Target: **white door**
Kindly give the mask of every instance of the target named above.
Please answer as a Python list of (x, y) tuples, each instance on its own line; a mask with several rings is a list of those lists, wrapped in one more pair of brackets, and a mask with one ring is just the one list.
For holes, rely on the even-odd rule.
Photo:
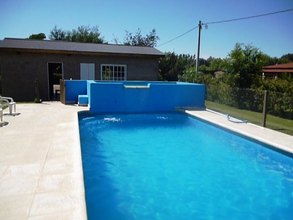
[(95, 64), (91, 63), (81, 63), (80, 66), (80, 79), (83, 80), (95, 80)]
[(88, 79), (91, 80), (95, 80), (95, 65), (93, 64), (88, 64)]

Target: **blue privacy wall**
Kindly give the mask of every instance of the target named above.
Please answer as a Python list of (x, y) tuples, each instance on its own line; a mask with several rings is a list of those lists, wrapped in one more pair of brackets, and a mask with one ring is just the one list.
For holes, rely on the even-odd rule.
[(129, 81), (125, 82), (105, 82), (89, 81), (87, 87), (88, 91), (90, 111), (98, 113), (127, 113), (150, 112), (159, 112), (174, 111), (179, 108), (204, 108), (205, 106), (204, 102), (205, 96), (205, 86), (201, 84), (188, 83), (174, 82), (175, 83), (167, 82), (133, 82)]
[(78, 101), (78, 95), (86, 95), (87, 93), (87, 81), (85, 80), (65, 80), (65, 103), (68, 104), (77, 103)]
[(90, 103), (91, 98), (90, 94), (92, 94), (90, 92), (91, 84), (96, 82), (93, 80), (88, 80), (87, 83), (87, 89), (86, 87), (87, 91), (88, 99), (88, 103)]

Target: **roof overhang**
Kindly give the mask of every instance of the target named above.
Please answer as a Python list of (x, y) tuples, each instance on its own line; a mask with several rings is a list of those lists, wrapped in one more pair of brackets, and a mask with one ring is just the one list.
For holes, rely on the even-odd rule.
[(292, 73), (293, 71), (293, 61), (292, 63), (280, 64), (272, 65), (263, 67), (263, 68), (262, 72), (265, 73)]
[(266, 73), (293, 73), (293, 69), (263, 69), (263, 72)]
[(151, 57), (163, 57), (164, 55), (162, 52), (154, 48), (150, 47), (129, 46), (123, 45), (99, 44), (89, 43), (85, 43), (69, 42), (61, 41), (39, 40), (15, 39), (6, 39), (1, 41), (0, 42), (0, 50), (5, 51), (27, 52), (38, 53), (46, 53), (69, 54), (81, 54), (88, 55), (121, 56), (128, 56)]

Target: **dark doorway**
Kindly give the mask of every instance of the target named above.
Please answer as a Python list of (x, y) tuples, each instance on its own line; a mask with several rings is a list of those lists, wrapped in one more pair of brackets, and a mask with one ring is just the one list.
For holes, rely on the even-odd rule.
[(50, 100), (57, 100), (59, 99), (60, 91), (60, 79), (64, 78), (63, 77), (62, 75), (63, 71), (62, 63), (48, 63), (48, 67), (49, 83), (49, 92)]
[(0, 66), (0, 96), (2, 93), (2, 79), (1, 68), (1, 64)]

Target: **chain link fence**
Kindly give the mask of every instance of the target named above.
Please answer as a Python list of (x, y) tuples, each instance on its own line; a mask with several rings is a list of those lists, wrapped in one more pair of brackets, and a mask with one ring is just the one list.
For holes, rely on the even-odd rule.
[[(238, 118), (247, 120), (252, 123), (260, 125), (267, 125), (267, 127), (292, 135), (293, 135), (293, 94), (289, 93), (282, 93), (270, 91), (267, 91), (267, 98), (266, 103), (264, 103), (264, 97), (265, 91), (260, 89), (249, 89), (233, 88), (229, 86), (222, 84), (224, 85), (208, 85), (207, 88), (206, 98), (207, 102), (206, 101), (207, 108), (231, 115)], [(265, 124), (263, 121), (263, 113), (265, 104), (266, 104), (266, 111), (267, 115)]]

